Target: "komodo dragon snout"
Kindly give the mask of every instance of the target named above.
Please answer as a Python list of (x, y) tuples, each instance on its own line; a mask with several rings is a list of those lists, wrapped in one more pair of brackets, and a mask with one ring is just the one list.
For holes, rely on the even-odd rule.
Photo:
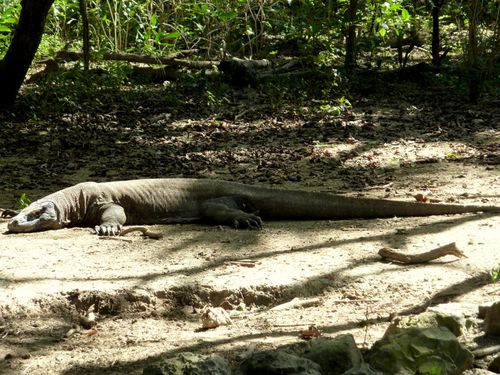
[(46, 201), (44, 202), (34, 202), (28, 207), (22, 210), (8, 222), (8, 229), (12, 232), (26, 232), (41, 231), (51, 229), (58, 229), (64, 226), (59, 222), (56, 208), (53, 202)]

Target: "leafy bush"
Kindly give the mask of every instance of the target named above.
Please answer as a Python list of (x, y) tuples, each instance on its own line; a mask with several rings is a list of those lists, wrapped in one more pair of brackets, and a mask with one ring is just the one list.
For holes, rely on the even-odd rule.
[(5, 53), (16, 25), (18, 21), (19, 16), (21, 7), (19, 1), (11, 0), (3, 0), (0, 4), (0, 58), (2, 58)]
[(31, 200), (24, 192), (20, 197), (17, 202), (19, 211), (20, 210), (23, 209), (27, 207), (31, 204)]

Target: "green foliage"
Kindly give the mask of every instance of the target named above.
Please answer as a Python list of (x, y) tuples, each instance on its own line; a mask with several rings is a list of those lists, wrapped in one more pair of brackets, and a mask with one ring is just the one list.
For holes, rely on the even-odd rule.
[(336, 105), (326, 104), (321, 105), (320, 108), (321, 111), (331, 115), (338, 115), (344, 112), (350, 108), (352, 106), (348, 99), (343, 96), (341, 98), (336, 101)]
[(491, 269), (489, 273), (490, 273), (491, 282), (494, 283), (500, 280), (500, 263), (499, 266), (496, 268)]
[(55, 57), (56, 53), (64, 48), (64, 42), (58, 35), (52, 34), (43, 34), (41, 42), (37, 51), (36, 57), (39, 58)]
[(19, 16), (21, 7), (19, 1), (11, 0), (3, 0), (0, 4), (0, 58), (2, 58), (5, 53), (11, 38), (14, 28), (18, 21)]
[(29, 197), (24, 193), (22, 193), (22, 194), (19, 199), (18, 198), (17, 205), (19, 210), (23, 209), (27, 207), (31, 204), (31, 201)]
[[(251, 55), (271, 53), (273, 49), (273, 40), (282, 46), (285, 41), (297, 42), (298, 48), (308, 52), (329, 48), (340, 41), (342, 28), (342, 16), (346, 2), (319, 1), (315, 0), (286, 1), (270, 3), (259, 0), (207, 0), (203, 1), (191, 0), (180, 0), (176, 2), (163, 2), (152, 0), (87, 0), (93, 51), (118, 51), (141, 52), (152, 54), (162, 54), (182, 49), (197, 48), (208, 56), (220, 56), (227, 52), (238, 55)], [(79, 9), (77, 0), (56, 0), (49, 15), (46, 26), (46, 33), (59, 38), (72, 47), (81, 39), (81, 26), (79, 20)], [(269, 34), (278, 37), (269, 39)]]
[[(86, 107), (95, 109), (97, 111), (104, 108), (111, 104), (111, 100), (108, 100), (108, 95), (115, 95), (116, 92), (125, 81), (131, 67), (124, 63), (111, 63), (106, 66), (106, 70), (97, 69), (89, 72), (84, 72), (78, 64), (72, 69), (44, 77), (41, 83), (30, 88), (22, 99), (26, 101), (25, 106), (30, 107), (45, 108), (52, 112), (65, 112), (72, 113), (81, 110)], [(129, 100), (129, 97), (135, 93), (126, 91), (123, 94), (123, 100)], [(137, 90), (141, 90), (141, 86), (137, 84)], [(130, 99), (132, 103), (134, 99)]]
[(229, 103), (229, 99), (228, 98), (210, 90), (206, 90), (205, 92), (206, 98), (207, 103), (210, 108), (216, 108), (221, 106), (221, 105)]
[[(143, 53), (149, 55), (162, 55), (184, 49), (198, 48), (197, 58), (218, 59), (228, 56), (277, 59), (286, 56), (307, 56), (321, 69), (341, 65), (345, 56), (345, 42), (350, 0), (291, 0), (270, 2), (259, 0), (179, 0), (172, 2), (153, 0), (87, 0), (92, 52), (97, 55), (113, 51)], [(394, 58), (394, 51), (386, 47), (399, 47), (413, 38), (422, 36), (423, 44), (418, 59), (430, 61), (424, 51), (430, 51), (432, 3), (427, 1), (393, 0), (379, 1), (367, 0), (359, 3), (354, 19), (356, 27), (356, 52), (360, 65), (366, 62), (373, 66)], [(78, 0), (55, 0), (47, 19), (45, 31), (37, 57), (52, 57), (65, 46), (72, 50), (81, 50), (83, 34)], [(461, 58), (465, 52), (469, 2), (461, 0), (457, 2), (445, 2), (441, 10), (442, 45), (451, 50), (450, 56)], [(478, 42), (482, 50), (491, 57), (489, 61), (484, 60), (484, 65), (493, 66), (498, 37), (497, 5), (488, 1), (483, 7)], [(4, 54), (13, 34), (19, 15), (21, 2), (17, 0), (3, 0), (0, 4), (0, 57)], [(123, 79), (118, 68), (119, 79)]]
[[(224, 0), (163, 2), (151, 0), (88, 0), (87, 4), (94, 51), (139, 51), (151, 54), (163, 54), (171, 51), (188, 48), (201, 48), (210, 55), (219, 54), (223, 43), (232, 41), (233, 35), (237, 36), (238, 42), (250, 35), (258, 35), (259, 13), (253, 12), (252, 8), (256, 4), (264, 5), (256, 1), (249, 4), (246, 0), (222, 1)], [(65, 39), (76, 40), (80, 37), (81, 32), (78, 20), (79, 16), (78, 2), (74, 0), (56, 0), (47, 24), (48, 32), (59, 36)]]
[(392, 31), (397, 37), (401, 36), (404, 32), (404, 31), (410, 27), (412, 18), (408, 10), (402, 5), (400, 0), (389, 0), (379, 5), (375, 2), (373, 11), (378, 15), (375, 20), (375, 28), (383, 39), (388, 32)]
[(430, 370), (419, 372), (419, 374), (424, 375), (441, 375), (442, 373), (442, 369), (439, 367), (432, 367)]

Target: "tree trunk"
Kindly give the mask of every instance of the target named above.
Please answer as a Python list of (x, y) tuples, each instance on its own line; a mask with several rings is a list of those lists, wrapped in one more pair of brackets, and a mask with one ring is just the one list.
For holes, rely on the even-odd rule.
[(434, 0), (432, 10), (432, 61), (433, 65), (437, 66), (441, 65), (440, 48), (440, 32), (439, 17), (441, 8), (445, 0)]
[(477, 103), (480, 95), (481, 75), (480, 75), (478, 59), (477, 32), (477, 26), (479, 15), (481, 11), (481, 5), (479, 0), (471, 0), (469, 11), (468, 47), (466, 60), (469, 74), (469, 100), (473, 103)]
[(347, 12), (346, 22), (347, 26), (346, 39), (346, 48), (345, 67), (348, 74), (351, 72), (355, 65), (355, 56), (356, 22), (356, 16), (358, 5), (358, 0), (349, 0), (349, 6)]
[(15, 99), (34, 57), (42, 37), (46, 16), (54, 0), (22, 0), (21, 3), (22, 8), (19, 21), (11, 43), (7, 52), (4, 58), (0, 63), (0, 108), (5, 108), (13, 104)]

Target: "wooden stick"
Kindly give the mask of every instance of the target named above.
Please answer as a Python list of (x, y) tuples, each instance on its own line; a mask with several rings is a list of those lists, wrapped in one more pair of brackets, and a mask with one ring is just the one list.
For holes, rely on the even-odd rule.
[(464, 253), (457, 248), (455, 242), (453, 242), (430, 251), (418, 254), (404, 254), (393, 249), (385, 248), (380, 249), (378, 253), (382, 258), (401, 263), (410, 264), (424, 263), (448, 255), (452, 255), (460, 258), (467, 257)]
[(149, 230), (150, 229), (145, 227), (139, 226), (136, 226), (132, 227), (128, 227), (121, 231), (120, 236), (123, 236), (127, 234), (135, 231), (139, 231), (144, 235), (149, 237), (153, 239), (160, 239), (164, 236), (161, 233), (157, 232), (153, 232)]

